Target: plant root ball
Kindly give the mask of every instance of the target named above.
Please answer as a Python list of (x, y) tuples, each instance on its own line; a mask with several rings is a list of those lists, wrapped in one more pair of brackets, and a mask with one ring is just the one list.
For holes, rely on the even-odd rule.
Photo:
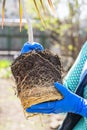
[(38, 52), (33, 51), (25, 54), (23, 54), (16, 58), (14, 62), (12, 63), (11, 67), (12, 73), (14, 77), (16, 82), (18, 95), (21, 101), (22, 105), (24, 109), (24, 110), (29, 107), (35, 104), (37, 104), (43, 102), (49, 101), (58, 100), (62, 99), (63, 97), (60, 92), (57, 91), (54, 86), (54, 82), (57, 81), (61, 83), (62, 83), (62, 74), (61, 70), (62, 70), (60, 59), (57, 55), (55, 55), (51, 52), (49, 50), (45, 49), (44, 51)]

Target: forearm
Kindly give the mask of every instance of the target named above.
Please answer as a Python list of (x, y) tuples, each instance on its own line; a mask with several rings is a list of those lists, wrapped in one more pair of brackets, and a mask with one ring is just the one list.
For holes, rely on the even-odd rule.
[(82, 48), (80, 52), (73, 65), (66, 76), (65, 76), (63, 84), (73, 92), (75, 92), (77, 86), (79, 82), (81, 73), (86, 60), (87, 60), (87, 43), (86, 41)]

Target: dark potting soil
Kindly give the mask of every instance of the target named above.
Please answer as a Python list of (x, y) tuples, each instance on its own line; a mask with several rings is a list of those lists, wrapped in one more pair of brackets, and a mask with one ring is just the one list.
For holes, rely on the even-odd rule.
[[(36, 52), (34, 51), (24, 54), (21, 55), (17, 58), (15, 60), (12, 64), (11, 67), (12, 73), (15, 79), (17, 86), (17, 88), (18, 94), (25, 89), (29, 89), (27, 88), (28, 86), (30, 90), (31, 87), (35, 87), (35, 84), (37, 84), (37, 85), (42, 87), (46, 86), (48, 87), (49, 85), (47, 84), (53, 85), (54, 82), (57, 81), (61, 83), (62, 83), (62, 80), (61, 63), (60, 59), (58, 55), (55, 55), (48, 50), (47, 49), (45, 50), (40, 52)], [(22, 90), (21, 88), (22, 85)], [(29, 83), (29, 87), (28, 85)], [(24, 89), (23, 87), (24, 85)]]

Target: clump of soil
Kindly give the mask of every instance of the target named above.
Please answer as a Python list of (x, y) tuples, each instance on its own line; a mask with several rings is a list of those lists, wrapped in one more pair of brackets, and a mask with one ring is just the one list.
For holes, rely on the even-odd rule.
[(53, 55), (50, 51), (46, 49), (46, 50), (40, 52), (36, 52), (34, 51), (24, 54), (20, 55), (12, 64), (11, 67), (12, 73), (14, 77), (16, 82), (18, 95), (21, 100), (21, 102), (23, 106), (24, 110), (32, 105), (39, 103), (48, 101), (59, 100), (63, 98), (61, 94), (56, 90), (54, 86), (54, 82), (57, 81), (61, 83), (62, 83), (62, 79), (61, 64), (60, 59), (57, 55)]

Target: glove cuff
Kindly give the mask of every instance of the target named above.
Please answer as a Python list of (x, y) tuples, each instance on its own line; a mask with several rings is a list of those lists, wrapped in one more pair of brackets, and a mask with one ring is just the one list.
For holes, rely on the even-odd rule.
[(77, 112), (76, 113), (85, 117), (87, 117), (87, 100), (82, 98), (81, 98), (78, 103)]

